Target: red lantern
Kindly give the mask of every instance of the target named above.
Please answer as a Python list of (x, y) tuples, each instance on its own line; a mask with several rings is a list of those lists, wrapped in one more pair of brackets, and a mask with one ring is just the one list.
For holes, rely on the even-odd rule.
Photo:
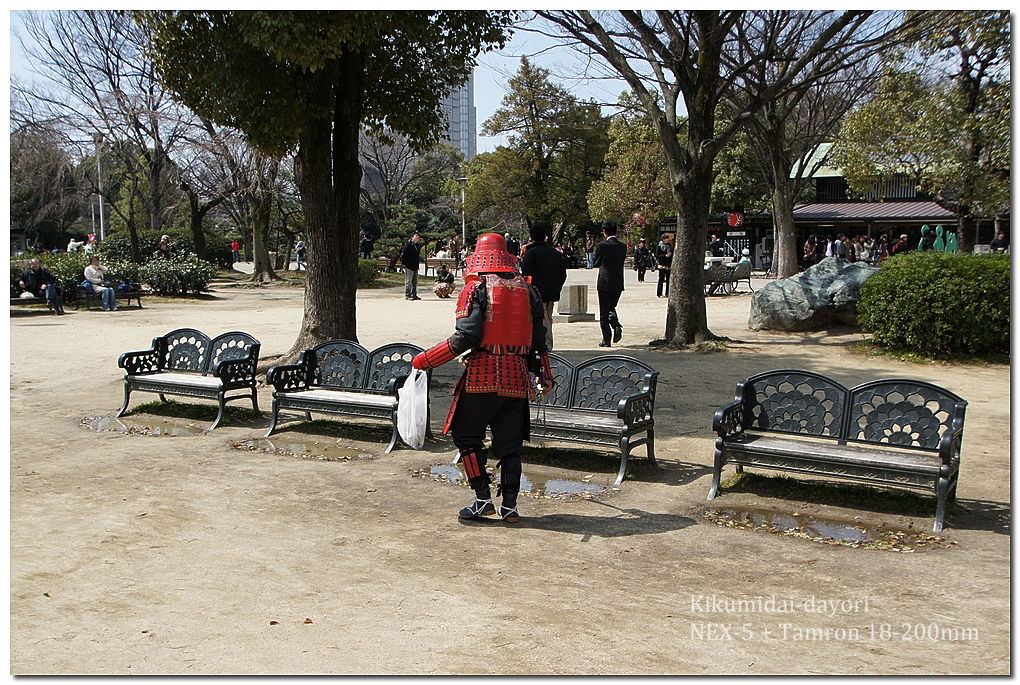
[(728, 225), (731, 227), (738, 227), (744, 224), (744, 212), (732, 212), (728, 214)]

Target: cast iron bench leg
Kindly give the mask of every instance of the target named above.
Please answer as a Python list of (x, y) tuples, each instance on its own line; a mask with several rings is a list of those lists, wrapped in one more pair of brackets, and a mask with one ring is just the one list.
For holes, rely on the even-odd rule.
[(654, 452), (654, 428), (650, 428), (647, 432), (646, 444), (647, 450), (647, 456), (653, 465), (657, 465), (657, 463)]
[(717, 446), (715, 453), (715, 457), (711, 487), (707, 499), (711, 500), (715, 498), (720, 484), (721, 476), (721, 472), (723, 465), (723, 455)]
[(937, 484), (937, 503), (935, 519), (933, 528), (933, 532), (942, 532), (949, 489), (948, 484), (948, 478), (940, 477)]
[(221, 391), (218, 396), (218, 412), (216, 418), (213, 423), (208, 430), (214, 430), (218, 426), (222, 419), (224, 414), (225, 406), (225, 401), (224, 396)]
[(254, 411), (258, 413), (259, 412), (257, 392), (253, 387), (251, 396), (253, 408)]
[(619, 472), (613, 486), (619, 486), (625, 478), (627, 464), (630, 447), (630, 440), (628, 435), (620, 439), (621, 460)]
[(125, 381), (124, 394), (124, 401), (122, 405), (118, 411), (115, 416), (118, 417), (122, 416), (128, 407), (131, 390), (129, 385)]
[(392, 434), (391, 439), (387, 447), (384, 451), (384, 453), (390, 453), (394, 448), (399, 437), (397, 425), (397, 415), (396, 410), (394, 410), (391, 417), (392, 427)]
[(271, 423), (267, 432), (264, 437), (270, 437), (276, 429), (278, 420), (278, 402), (276, 398), (273, 398), (272, 409)]
[(160, 397), (160, 401), (165, 403), (166, 402), (168, 401), (163, 393), (161, 392), (162, 393), (158, 393), (159, 399)]

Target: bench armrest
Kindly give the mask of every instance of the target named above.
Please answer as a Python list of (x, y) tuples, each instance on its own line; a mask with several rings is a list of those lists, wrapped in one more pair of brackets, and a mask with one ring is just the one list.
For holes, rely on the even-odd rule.
[(619, 401), (617, 412), (618, 417), (628, 426), (634, 426), (654, 422), (654, 392), (649, 390), (624, 398)]
[(128, 375), (139, 375), (157, 373), (161, 371), (159, 350), (153, 348), (145, 351), (124, 352), (118, 359), (118, 366), (125, 369)]
[(302, 353), (298, 364), (272, 366), (267, 373), (267, 383), (273, 386), (276, 392), (296, 391), (307, 390), (310, 384), (310, 372), (308, 350)]
[(956, 404), (952, 413), (951, 428), (942, 435), (939, 445), (939, 456), (942, 463), (942, 469), (946, 471), (951, 470), (951, 466), (954, 461), (959, 461), (962, 443), (962, 438), (964, 419), (965, 405)]
[(257, 359), (253, 357), (223, 360), (215, 364), (211, 372), (212, 375), (221, 379), (225, 386), (236, 385), (242, 385), (246, 386), (254, 383), (256, 373)]
[(725, 438), (733, 436), (743, 432), (744, 426), (744, 419), (743, 402), (740, 400), (735, 400), (715, 411), (713, 422), (713, 428), (720, 437)]

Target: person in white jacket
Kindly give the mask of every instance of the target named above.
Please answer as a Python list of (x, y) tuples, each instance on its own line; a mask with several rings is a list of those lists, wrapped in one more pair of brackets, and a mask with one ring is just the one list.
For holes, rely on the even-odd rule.
[(99, 256), (92, 256), (89, 265), (85, 267), (84, 274), (86, 280), (91, 283), (94, 291), (102, 294), (102, 309), (105, 311), (117, 311), (115, 290), (111, 287), (104, 286), (103, 282), (105, 276), (108, 271), (108, 267), (101, 265)]

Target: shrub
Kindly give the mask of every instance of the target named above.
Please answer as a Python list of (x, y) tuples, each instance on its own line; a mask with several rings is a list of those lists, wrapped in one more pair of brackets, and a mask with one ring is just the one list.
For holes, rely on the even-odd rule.
[(367, 259), (359, 259), (358, 266), (357, 287), (362, 288), (370, 288), (376, 286), (378, 279), (378, 265), (375, 260)]
[(216, 270), (214, 264), (198, 259), (193, 253), (182, 256), (175, 256), (171, 259), (154, 259), (141, 266), (139, 270), (141, 278), (156, 294), (166, 296), (196, 294), (207, 289), (207, 285), (214, 275)]
[(858, 308), (858, 320), (862, 329), (873, 334), (875, 343), (914, 350), (929, 356), (960, 354), (1008, 353), (1010, 318), (1010, 274), (1009, 257), (1005, 255), (967, 255), (929, 251), (913, 252), (885, 260), (880, 271), (864, 283)]
[[(104, 261), (130, 261), (131, 257), (129, 233), (119, 232), (108, 236), (99, 244), (99, 251)], [(232, 254), (228, 241), (218, 234), (206, 232), (207, 260), (228, 269), (232, 263)], [(149, 261), (157, 248), (162, 234), (158, 231), (142, 230), (138, 234), (140, 257), (142, 263)], [(165, 233), (171, 237), (171, 254), (183, 256), (189, 253), (194, 253), (194, 243), (190, 232), (170, 231)]]

